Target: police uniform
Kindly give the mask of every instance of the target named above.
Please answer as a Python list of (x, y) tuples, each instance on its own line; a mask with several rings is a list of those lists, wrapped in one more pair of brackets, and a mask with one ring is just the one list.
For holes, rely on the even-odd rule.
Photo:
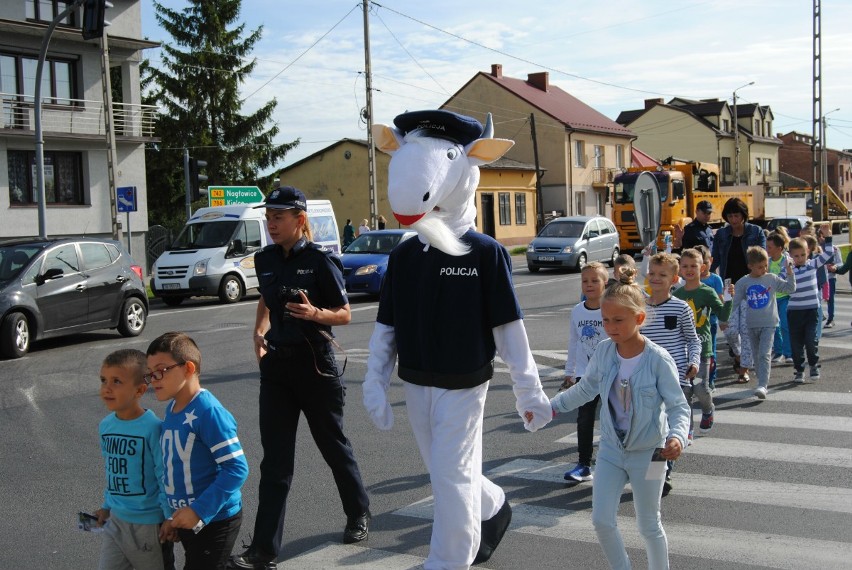
[(287, 496), (293, 479), (297, 427), (300, 414), (304, 414), (316, 444), (332, 471), (349, 523), (368, 513), (369, 501), (350, 442), (344, 434), (342, 425), (345, 389), (341, 382), (330, 341), (331, 326), (289, 317), (281, 295), (282, 288), (303, 289), (311, 304), (321, 309), (340, 307), (348, 303), (339, 259), (329, 250), (302, 238), (294, 245), (286, 256), (281, 245), (271, 245), (256, 254), (255, 261), (260, 293), (269, 312), (270, 329), (265, 333), (267, 352), (260, 361), (260, 431), (264, 454), (260, 469), (259, 498), (251, 554), (259, 552), (267, 558), (281, 550)]

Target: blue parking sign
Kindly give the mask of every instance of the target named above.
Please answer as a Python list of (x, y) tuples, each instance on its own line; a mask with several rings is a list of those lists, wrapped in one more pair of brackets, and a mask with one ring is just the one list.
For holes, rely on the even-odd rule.
[(137, 211), (136, 190), (137, 190), (135, 186), (128, 187), (120, 187), (116, 189), (117, 199), (117, 212), (133, 212)]

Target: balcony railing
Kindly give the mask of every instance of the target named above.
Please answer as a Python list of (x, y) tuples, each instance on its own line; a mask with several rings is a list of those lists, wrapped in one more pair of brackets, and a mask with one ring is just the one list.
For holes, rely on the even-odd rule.
[[(45, 101), (42, 106), (42, 128), (44, 133), (57, 133), (75, 135), (105, 135), (104, 104), (100, 101), (72, 99), (59, 104)], [(114, 129), (116, 136), (149, 138), (154, 137), (154, 127), (157, 110), (156, 106), (112, 102), (112, 112)], [(0, 131), (9, 129), (14, 130), (35, 131), (35, 108), (33, 96), (0, 92)]]
[(598, 185), (605, 185), (608, 183), (612, 182), (615, 175), (619, 170), (614, 168), (597, 167), (593, 167), (593, 184)]

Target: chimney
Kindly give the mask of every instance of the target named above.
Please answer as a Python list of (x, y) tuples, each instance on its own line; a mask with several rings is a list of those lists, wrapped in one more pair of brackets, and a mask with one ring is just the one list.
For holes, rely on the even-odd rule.
[(491, 67), (491, 75), (496, 78), (498, 78), (498, 79), (503, 77), (502, 68), (502, 64), (492, 64)]
[(534, 87), (547, 93), (549, 86), (549, 72), (540, 72), (528, 74), (528, 78), (527, 82)]
[(645, 99), (645, 110), (647, 110), (658, 104), (664, 104), (664, 99), (662, 98), (655, 98), (651, 99)]

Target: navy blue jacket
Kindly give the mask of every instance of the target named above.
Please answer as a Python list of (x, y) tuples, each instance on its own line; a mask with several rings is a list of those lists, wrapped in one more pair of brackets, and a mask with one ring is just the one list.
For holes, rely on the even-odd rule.
[[(712, 255), (713, 260), (710, 271), (715, 271), (718, 267), (718, 273), (723, 279), (726, 278), (727, 264), (727, 260), (732, 240), (731, 225), (726, 225), (718, 230), (713, 239)], [(759, 226), (745, 222), (743, 237), (741, 241), (744, 258), (748, 247), (756, 245), (766, 249), (766, 237), (763, 231)]]

